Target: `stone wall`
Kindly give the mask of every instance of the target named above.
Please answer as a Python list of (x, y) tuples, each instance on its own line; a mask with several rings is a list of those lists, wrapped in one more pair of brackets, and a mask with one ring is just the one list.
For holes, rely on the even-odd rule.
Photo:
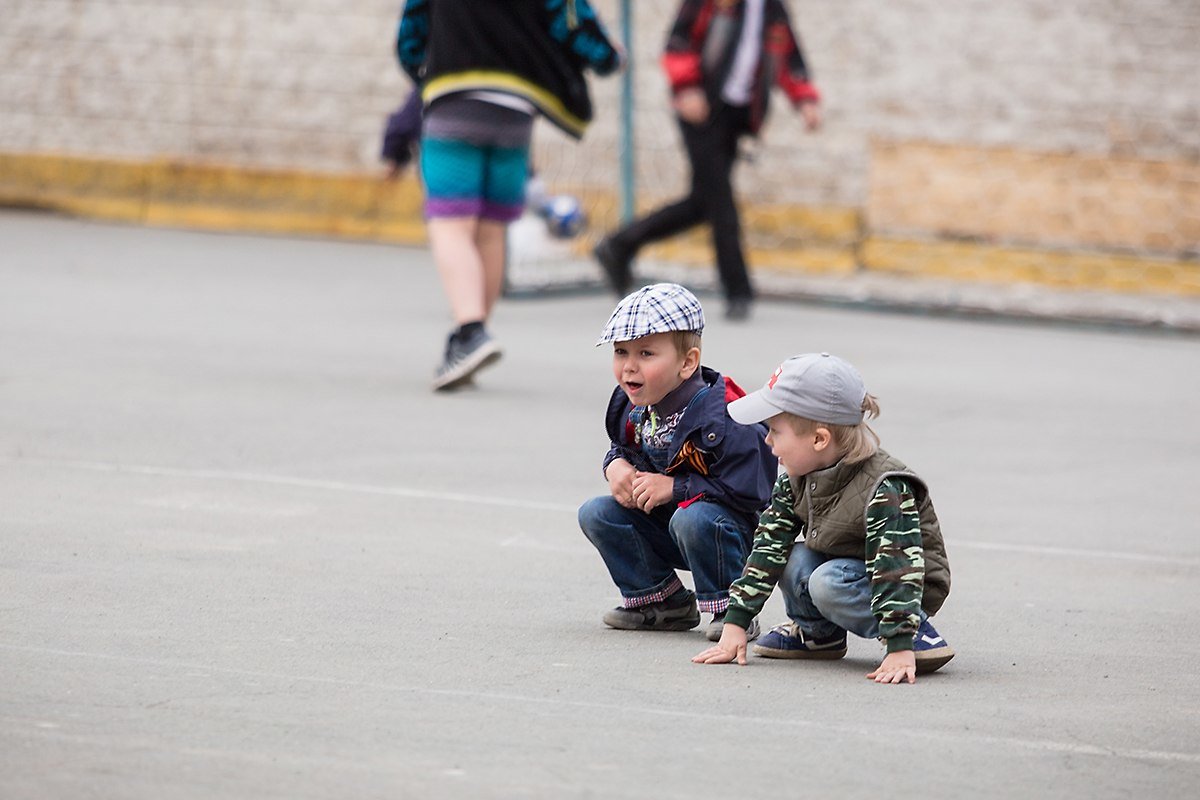
[(392, 51), (399, 6), (398, 0), (287, 0), (0, 0), (0, 149), (134, 157), (175, 156), (206, 161), (325, 170), (360, 170), (374, 165), (383, 115), (403, 98), (407, 81), (398, 73)]
[[(789, 1), (825, 100), (825, 130), (809, 136), (777, 94), (767, 133), (737, 177), (747, 204), (853, 211), (871, 235), (963, 239), (1028, 246), (1100, 248), (1193, 258), (1198, 247), (1200, 136), (1200, 3), (1195, 0), (977, 0)], [(402, 101), (408, 88), (391, 52), (400, 0), (0, 0), (0, 153), (58, 153), (351, 173), (376, 171), (379, 136), (386, 113)], [(634, 71), (639, 195), (646, 203), (681, 189), (686, 176), (658, 58), (675, 3), (665, 0), (635, 0)], [(599, 117), (582, 146), (569, 143), (547, 126), (538, 127), (537, 161), (550, 181), (611, 196), (616, 187), (620, 79), (593, 82)], [(597, 0), (596, 5), (615, 32), (620, 0)], [(756, 234), (765, 247), (787, 232), (775, 226)]]

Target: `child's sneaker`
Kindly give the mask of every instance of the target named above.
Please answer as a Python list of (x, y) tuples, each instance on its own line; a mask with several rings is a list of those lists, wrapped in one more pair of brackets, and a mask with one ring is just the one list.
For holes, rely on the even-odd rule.
[(438, 368), (433, 383), (433, 389), (441, 391), (457, 388), (471, 381), (473, 374), (480, 369), (496, 362), (501, 356), (501, 349), (483, 328), (479, 328), (463, 338), (457, 333), (452, 334), (448, 340), (442, 365)]
[(754, 645), (753, 650), (754, 655), (770, 658), (825, 660), (841, 659), (847, 652), (847, 634), (843, 631), (840, 635), (827, 639), (807, 639), (796, 623), (790, 622), (775, 627)]
[(663, 601), (634, 608), (617, 607), (605, 613), (603, 620), (605, 624), (613, 628), (624, 630), (686, 631), (695, 628), (700, 622), (700, 614), (694, 593), (683, 588)]
[(918, 675), (934, 672), (953, 658), (955, 654), (953, 650), (937, 632), (926, 618), (919, 627), (914, 637), (913, 649), (916, 662), (916, 671)]
[[(714, 616), (706, 630), (706, 638), (710, 641), (716, 642), (720, 640), (722, 633), (725, 620), (725, 611)], [(757, 618), (754, 618), (746, 630), (747, 641), (751, 641), (757, 638), (760, 634), (760, 626)]]

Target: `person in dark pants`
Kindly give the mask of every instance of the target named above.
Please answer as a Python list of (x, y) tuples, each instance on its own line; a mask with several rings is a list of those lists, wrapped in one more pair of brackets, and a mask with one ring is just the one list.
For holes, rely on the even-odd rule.
[(690, 192), (679, 200), (634, 221), (602, 239), (593, 250), (613, 290), (622, 297), (630, 289), (632, 260), (644, 245), (671, 237), (703, 222), (711, 228), (720, 282), (725, 296), (727, 318), (739, 320), (748, 318), (754, 294), (743, 253), (739, 215), (731, 179), (741, 136), (758, 134), (764, 121), (772, 85), (779, 85), (802, 115), (809, 131), (820, 127), (819, 97), (782, 0), (683, 0), (669, 36), (662, 62), (673, 92), (673, 102), (691, 168)]

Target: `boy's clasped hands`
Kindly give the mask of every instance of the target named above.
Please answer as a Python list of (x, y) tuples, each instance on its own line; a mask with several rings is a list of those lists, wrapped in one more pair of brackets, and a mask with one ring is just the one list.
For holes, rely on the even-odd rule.
[(628, 461), (619, 458), (610, 463), (605, 473), (609, 483), (612, 496), (624, 507), (639, 509), (649, 514), (654, 508), (672, 501), (674, 490), (674, 479), (670, 476), (657, 473), (637, 471)]

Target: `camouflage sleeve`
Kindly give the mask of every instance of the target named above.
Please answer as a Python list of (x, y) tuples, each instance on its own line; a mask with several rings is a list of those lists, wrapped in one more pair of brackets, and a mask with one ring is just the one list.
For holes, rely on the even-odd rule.
[(795, 501), (791, 483), (786, 474), (781, 474), (775, 484), (768, 507), (762, 514), (755, 532), (752, 548), (741, 576), (730, 586), (730, 602), (726, 617), (727, 622), (746, 628), (761, 611), (779, 579), (786, 565), (800, 528), (794, 509)]
[(918, 510), (915, 496), (908, 482), (901, 478), (891, 477), (882, 482), (867, 507), (866, 562), (871, 582), (871, 610), (879, 623), (880, 637), (886, 641), (888, 652), (911, 650), (914, 635), (919, 625), (925, 567)]

